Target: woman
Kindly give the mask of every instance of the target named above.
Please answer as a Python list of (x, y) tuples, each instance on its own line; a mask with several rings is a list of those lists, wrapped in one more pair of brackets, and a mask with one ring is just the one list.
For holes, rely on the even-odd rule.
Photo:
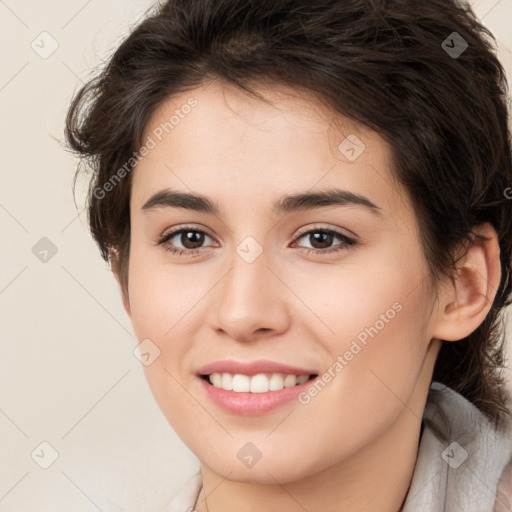
[(512, 183), (512, 165), (506, 103), (507, 82), (489, 33), (476, 19), (470, 7), (452, 1), (280, 0), (238, 2), (234, 0), (170, 0), (134, 29), (113, 55), (106, 69), (77, 93), (68, 113), (66, 132), (70, 145), (90, 166), (89, 221), (93, 236), (119, 282), (124, 306), (139, 342), (140, 355), (152, 393), (172, 427), (199, 460), (201, 468), (168, 507), (167, 511), (298, 510), (406, 512), (511, 511), (512, 447), (509, 398), (503, 382), (504, 353), (503, 312), (511, 297), (512, 205), (507, 192)]

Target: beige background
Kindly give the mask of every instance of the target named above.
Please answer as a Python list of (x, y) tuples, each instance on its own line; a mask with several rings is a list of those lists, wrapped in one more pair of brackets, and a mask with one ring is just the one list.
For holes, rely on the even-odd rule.
[[(82, 197), (78, 197), (79, 216), (72, 199), (71, 181), (77, 161), (61, 148), (64, 115), (73, 92), (154, 2), (147, 0), (46, 0), (0, 0), (0, 138), (2, 145), (0, 201), (0, 222), (2, 233), (0, 276), (1, 350), (0, 361), (0, 512), (68, 512), (160, 510), (198, 468), (198, 461), (178, 439), (155, 404), (146, 383), (141, 365), (132, 352), (137, 343), (122, 305), (115, 282), (88, 233)], [(512, 0), (482, 0), (473, 2), (477, 13), (499, 40), (502, 59), (512, 77)], [(45, 236), (58, 250), (44, 264), (31, 250)], [(39, 466), (51, 463), (51, 448), (40, 443), (47, 441), (59, 456), (47, 470)], [(51, 56), (44, 54), (58, 44)]]

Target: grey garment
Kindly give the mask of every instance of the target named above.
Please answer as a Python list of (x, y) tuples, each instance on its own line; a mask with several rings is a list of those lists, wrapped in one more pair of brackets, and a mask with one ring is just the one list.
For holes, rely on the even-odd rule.
[(424, 431), (421, 439), (416, 466), (406, 500), (402, 512), (512, 512), (512, 497), (510, 488), (512, 484), (512, 433), (509, 427), (506, 431), (496, 431), (488, 420), (474, 405), (459, 394), (442, 384), (433, 382), (430, 389), (423, 417), (424, 421)]
[[(408, 493), (401, 512), (512, 512), (512, 430), (496, 431), (483, 414), (471, 403), (459, 394), (442, 384), (433, 381), (430, 388), (423, 417), (424, 427), (420, 442), (417, 461)], [(201, 475), (199, 471), (183, 487), (164, 512), (193, 512), (202, 486)]]

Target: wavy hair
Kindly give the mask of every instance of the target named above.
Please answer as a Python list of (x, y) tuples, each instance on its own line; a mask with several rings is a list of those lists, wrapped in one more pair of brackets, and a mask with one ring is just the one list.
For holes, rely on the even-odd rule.
[[(68, 112), (65, 132), (68, 144), (91, 174), (87, 205), (90, 230), (104, 258), (121, 278), (122, 291), (127, 295), (130, 236), (129, 208), (131, 172), (103, 197), (97, 193), (140, 147), (146, 122), (158, 106), (172, 95), (195, 88), (207, 80), (220, 79), (234, 84), (261, 99), (249, 84), (268, 83), (281, 84), (312, 93), (335, 113), (358, 122), (376, 131), (391, 147), (393, 174), (412, 198), (420, 231), (422, 247), (434, 283), (442, 274), (452, 279), (460, 253), (473, 239), (473, 228), (489, 221), (498, 233), (502, 276), (491, 310), (481, 325), (465, 339), (454, 343), (443, 342), (432, 378), (446, 384), (476, 405), (497, 427), (510, 412), (502, 371), (504, 366), (504, 307), (511, 303), (512, 202), (505, 191), (512, 193), (512, 161), (507, 102), (508, 85), (503, 67), (496, 56), (496, 38), (480, 23), (469, 4), (448, 0), (169, 0), (148, 13), (113, 53), (107, 64), (75, 94)], [(75, 175), (75, 181), (84, 166), (80, 165)]]

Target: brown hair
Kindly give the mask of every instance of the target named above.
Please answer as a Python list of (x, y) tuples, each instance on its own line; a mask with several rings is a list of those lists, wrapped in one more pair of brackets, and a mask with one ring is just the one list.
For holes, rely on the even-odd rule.
[(135, 166), (133, 156), (142, 143), (145, 126), (153, 111), (170, 96), (195, 88), (206, 80), (217, 79), (230, 82), (261, 98), (248, 84), (269, 82), (311, 92), (335, 113), (347, 117), (376, 131), (391, 147), (394, 174), (413, 200), (421, 234), (422, 247), (435, 283), (441, 274), (453, 278), (458, 250), (473, 240), (473, 227), (490, 221), (499, 235), (502, 278), (490, 311), (483, 323), (462, 342), (443, 343), (432, 378), (448, 385), (474, 403), (497, 427), (509, 412), (502, 374), (504, 350), (503, 309), (511, 302), (512, 204), (505, 191), (512, 187), (512, 159), (506, 100), (508, 86), (503, 68), (496, 56), (495, 38), (478, 20), (469, 5), (447, 0), (171, 0), (154, 8), (120, 45), (104, 69), (79, 90), (72, 101), (66, 121), (66, 135), (70, 148), (79, 154), (92, 171), (87, 205), (91, 232), (104, 257), (120, 277), (123, 293), (127, 294), (130, 235), (129, 201), (132, 173), (128, 173), (105, 193), (105, 184), (122, 168), (130, 170)]

